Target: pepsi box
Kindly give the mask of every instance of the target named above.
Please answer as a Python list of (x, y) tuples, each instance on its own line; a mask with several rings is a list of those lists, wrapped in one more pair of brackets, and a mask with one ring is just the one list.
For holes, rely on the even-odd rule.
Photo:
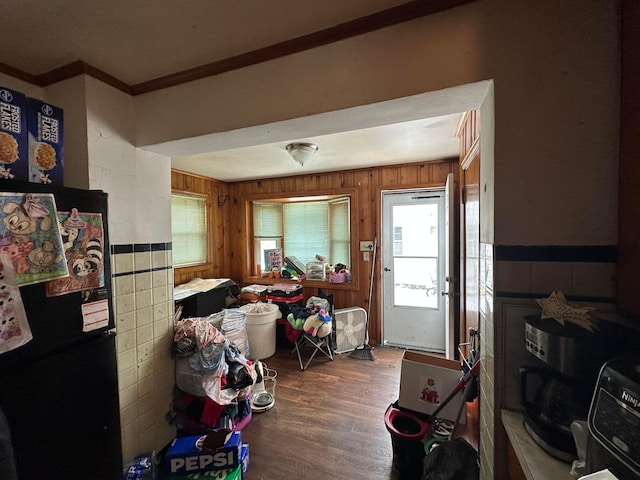
[(204, 446), (206, 435), (179, 437), (174, 440), (169, 447), (165, 456), (165, 463), (167, 475), (172, 477), (185, 476), (191, 473), (233, 469), (239, 466), (241, 462), (242, 439), (240, 431), (233, 431), (222, 447), (212, 450)]
[(28, 181), (28, 165), (29, 159), (27, 125), (27, 97), (22, 93), (0, 86), (0, 181), (11, 180)]
[(29, 159), (28, 180), (34, 183), (63, 185), (64, 155), (63, 141), (64, 129), (63, 109), (44, 102), (38, 99), (27, 97), (27, 123), (28, 133)]
[(234, 468), (223, 470), (214, 470), (190, 473), (185, 475), (175, 476), (171, 477), (172, 480), (242, 480), (246, 479), (246, 474), (249, 462), (249, 445), (246, 443), (242, 445), (240, 459), (241, 464)]

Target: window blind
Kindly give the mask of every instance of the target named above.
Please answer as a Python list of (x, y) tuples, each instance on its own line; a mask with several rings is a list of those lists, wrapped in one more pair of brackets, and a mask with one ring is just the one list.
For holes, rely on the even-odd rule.
[(254, 258), (257, 264), (265, 267), (263, 259), (264, 250), (268, 248), (282, 248), (284, 256), (295, 256), (303, 263), (316, 261), (316, 255), (324, 256), (330, 264), (341, 263), (350, 266), (350, 197), (341, 197), (330, 200), (315, 200), (297, 202), (293, 201), (257, 201), (252, 203), (253, 211), (253, 222)]
[(316, 254), (328, 257), (329, 251), (328, 202), (324, 201), (304, 202), (284, 203), (283, 207), (284, 227), (284, 251), (286, 256), (295, 256), (304, 263), (315, 261)]
[(173, 194), (171, 200), (172, 246), (173, 262), (175, 266), (183, 266), (203, 263), (207, 261), (206, 249), (207, 241), (206, 203), (203, 197), (177, 195)]
[(254, 234), (255, 237), (266, 238), (282, 237), (283, 231), (282, 203), (271, 203), (253, 202)]
[(328, 205), (329, 207), (330, 231), (330, 247), (329, 262), (334, 265), (338, 263), (344, 264), (350, 266), (350, 203), (348, 198), (341, 198), (341, 199), (330, 201)]

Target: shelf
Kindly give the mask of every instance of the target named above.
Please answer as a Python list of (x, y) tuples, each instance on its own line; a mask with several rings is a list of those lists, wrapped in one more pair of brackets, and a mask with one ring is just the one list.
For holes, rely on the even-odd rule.
[(243, 277), (243, 283), (247, 285), (255, 284), (264, 285), (271, 285), (279, 283), (290, 283), (301, 284), (305, 288), (320, 288), (326, 290), (358, 290), (358, 286), (356, 282), (348, 283), (342, 283), (338, 284), (327, 281), (309, 280), (298, 281), (282, 278), (273, 278), (253, 276)]

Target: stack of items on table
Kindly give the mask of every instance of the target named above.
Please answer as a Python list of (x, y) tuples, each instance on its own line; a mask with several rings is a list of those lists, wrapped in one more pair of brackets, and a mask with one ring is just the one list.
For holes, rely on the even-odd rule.
[(173, 348), (176, 366), (176, 388), (168, 417), (168, 421), (177, 427), (177, 437), (210, 434), (220, 431), (239, 431), (251, 420), (251, 389), (257, 378), (256, 371), (251, 361), (247, 359), (248, 349), (248, 341), (245, 326), (245, 313), (237, 309), (226, 309), (221, 312), (202, 318), (198, 317), (182, 319), (176, 324)]
[(303, 288), (301, 284), (293, 283), (277, 283), (267, 287), (265, 295), (265, 302), (278, 305), (280, 312), (277, 322), (278, 326), (277, 337), (277, 343), (281, 345), (289, 342), (293, 344), (297, 337), (297, 333), (293, 331), (286, 319), (292, 307), (297, 306), (304, 306)]
[(245, 305), (249, 303), (260, 302), (264, 302), (267, 290), (267, 286), (263, 285), (253, 284), (241, 288), (239, 295), (239, 300), (241, 305)]

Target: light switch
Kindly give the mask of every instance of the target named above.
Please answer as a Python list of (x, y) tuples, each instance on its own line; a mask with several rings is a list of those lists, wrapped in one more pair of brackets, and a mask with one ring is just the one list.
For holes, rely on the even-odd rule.
[(369, 252), (373, 250), (373, 241), (360, 241), (360, 251), (365, 252)]

